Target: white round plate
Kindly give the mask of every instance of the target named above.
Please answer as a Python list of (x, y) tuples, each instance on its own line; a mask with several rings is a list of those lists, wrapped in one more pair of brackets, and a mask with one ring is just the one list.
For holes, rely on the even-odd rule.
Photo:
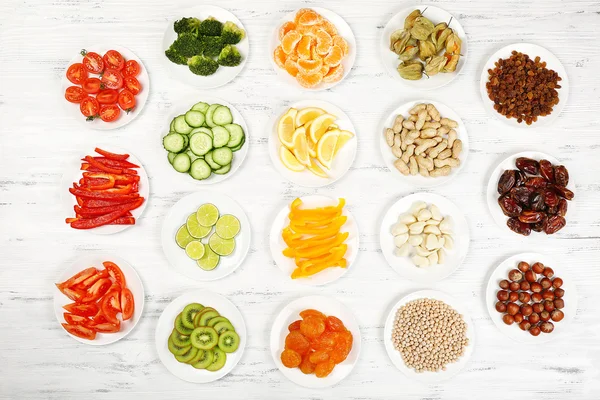
[[(507, 226), (507, 222), (509, 218), (502, 211), (498, 203), (498, 199), (500, 196), (497, 191), (498, 182), (500, 177), (505, 170), (512, 169), (516, 169), (515, 162), (517, 158), (522, 157), (531, 158), (538, 161), (542, 159), (546, 159), (554, 165), (561, 165), (561, 162), (553, 156), (540, 152), (532, 151), (527, 151), (512, 155), (502, 161), (493, 171), (488, 182), (486, 196), (488, 207), (494, 220), (500, 228), (515, 235), (519, 235), (511, 231)], [(555, 234), (551, 235), (547, 235), (542, 232), (532, 232), (530, 236), (553, 237), (560, 237), (569, 226), (567, 213), (567, 225)], [(569, 181), (568, 188), (572, 190), (576, 186), (571, 175)], [(574, 200), (568, 201), (568, 212), (573, 212)]]
[[(284, 307), (275, 319), (272, 327), (270, 339), (270, 348), (273, 359), (280, 371), (291, 381), (301, 386), (309, 388), (324, 388), (336, 385), (350, 374), (357, 362), (361, 348), (361, 335), (359, 326), (351, 310), (335, 299), (323, 296), (307, 296), (293, 301)], [(331, 374), (324, 378), (317, 378), (314, 374), (306, 375), (298, 368), (286, 368), (281, 361), (281, 353), (285, 347), (285, 339), (288, 333), (288, 326), (293, 322), (301, 319), (299, 313), (307, 309), (315, 309), (327, 315), (331, 315), (340, 319), (353, 336), (353, 345), (348, 357), (341, 363), (336, 365)]]
[(356, 40), (351, 28), (342, 17), (330, 10), (319, 7), (309, 7), (331, 22), (338, 29), (338, 35), (344, 38), (348, 44), (349, 50), (348, 54), (342, 59), (342, 63), (344, 70), (344, 75), (338, 82), (323, 82), (313, 88), (306, 88), (300, 85), (295, 78), (288, 74), (286, 70), (279, 67), (274, 61), (273, 56), (275, 49), (280, 45), (279, 34), (280, 27), (286, 22), (294, 20), (297, 10), (287, 14), (279, 21), (273, 30), (270, 39), (268, 56), (276, 72), (283, 81), (290, 85), (303, 90), (316, 91), (330, 89), (344, 80), (350, 72), (354, 64), (356, 57)]
[[(465, 367), (473, 352), (475, 344), (475, 332), (474, 325), (469, 315), (469, 311), (465, 305), (446, 293), (440, 291), (430, 290), (423, 290), (409, 294), (403, 298), (394, 305), (389, 313), (385, 323), (384, 334), (384, 342), (386, 350), (393, 364), (410, 379), (417, 380), (426, 383), (434, 383), (443, 381), (449, 379), (457, 374)], [(406, 366), (399, 351), (395, 349), (391, 339), (396, 315), (398, 309), (411, 301), (426, 298), (442, 301), (453, 308), (461, 315), (467, 326), (466, 336), (469, 342), (462, 357), (456, 362), (447, 365), (445, 371), (418, 373), (413, 369)]]
[[(444, 104), (435, 101), (423, 100), (418, 100), (402, 104), (391, 113), (383, 122), (378, 131), (380, 150), (385, 163), (392, 173), (404, 181), (418, 187), (432, 187), (444, 184), (448, 182), (458, 175), (466, 163), (469, 153), (469, 139), (465, 124), (457, 113), (452, 109)], [(424, 177), (419, 174), (414, 176), (405, 176), (400, 173), (394, 165), (394, 163), (397, 159), (392, 153), (392, 149), (388, 145), (385, 138), (385, 132), (386, 128), (392, 128), (395, 118), (400, 114), (407, 118), (410, 110), (416, 105), (421, 103), (432, 104), (437, 108), (443, 118), (448, 118), (457, 122), (459, 126), (455, 129), (458, 135), (458, 139), (462, 140), (462, 150), (460, 154), (460, 166), (453, 168), (448, 176), (436, 177)]]
[[(342, 277), (351, 267), (357, 256), (359, 249), (359, 235), (358, 226), (354, 218), (347, 208), (347, 203), (341, 214), (347, 216), (347, 222), (341, 227), (341, 232), (349, 231), (349, 235), (345, 242), (348, 246), (345, 256), (347, 263), (347, 268), (336, 267), (328, 268), (312, 276), (293, 280), (301, 283), (313, 286), (323, 285), (334, 281)], [(287, 246), (284, 241), (281, 234), (283, 229), (288, 226), (290, 221), (288, 217), (289, 209), (289, 205), (285, 205), (277, 214), (271, 227), (269, 239), (271, 254), (277, 265), (285, 275), (291, 279), (291, 274), (296, 268), (294, 259), (284, 256), (282, 252)], [(301, 197), (303, 203), (303, 207), (308, 208), (334, 206), (338, 204), (338, 200), (324, 196), (316, 195)]]
[[(74, 182), (78, 182), (82, 178), (85, 171), (81, 170), (82, 159), (88, 155), (95, 156), (102, 156), (94, 152), (94, 147), (90, 147), (89, 149), (81, 152), (80, 156), (65, 159), (60, 189), (60, 194), (62, 206), (66, 216), (70, 218), (75, 216), (73, 207), (77, 204), (76, 197), (69, 192), (69, 188), (72, 188)], [(104, 150), (120, 154), (128, 154), (131, 156), (126, 160), (141, 167), (135, 169), (140, 177), (139, 186), (139, 195), (145, 199), (141, 206), (131, 211), (131, 213), (136, 220), (137, 224), (149, 200), (149, 183), (148, 176), (140, 160), (133, 154), (127, 150), (109, 145), (101, 145), (95, 146)], [(105, 225), (96, 228), (84, 230), (84, 231), (102, 235), (112, 234), (120, 232), (134, 225)]]
[[(486, 303), (488, 311), (492, 320), (501, 332), (512, 339), (523, 343), (540, 344), (549, 342), (559, 337), (568, 331), (568, 325), (575, 316), (577, 309), (577, 290), (573, 280), (564, 267), (552, 257), (536, 253), (523, 253), (512, 256), (501, 263), (491, 274), (486, 291)], [(565, 295), (563, 298), (565, 302), (565, 308), (562, 309), (565, 315), (564, 319), (559, 322), (555, 322), (551, 321), (555, 327), (553, 332), (549, 334), (541, 333), (538, 337), (533, 336), (528, 332), (521, 330), (517, 324), (507, 325), (502, 320), (503, 314), (496, 311), (495, 306), (497, 299), (497, 293), (500, 289), (499, 284), (501, 280), (506, 279), (509, 271), (516, 268), (521, 261), (527, 262), (531, 265), (536, 262), (540, 262), (554, 270), (555, 276), (562, 278), (564, 282), (562, 287), (565, 291)]]
[[(87, 121), (85, 116), (82, 115), (78, 104), (68, 102), (64, 97), (65, 90), (70, 86), (78, 86), (69, 81), (66, 77), (67, 68), (74, 63), (81, 63), (84, 57), (79, 54), (73, 57), (65, 69), (61, 81), (61, 102), (65, 104), (67, 112), (87, 127), (97, 130), (112, 130), (126, 125), (135, 119), (142, 111), (145, 105), (150, 92), (150, 81), (147, 69), (139, 57), (129, 49), (121, 46), (114, 46), (102, 44), (87, 47), (86, 51), (95, 52), (102, 56), (109, 50), (116, 50), (121, 53), (125, 60), (134, 60), (138, 62), (140, 66), (140, 73), (136, 77), (143, 89), (135, 97), (136, 105), (132, 111), (127, 113), (122, 110), (117, 120), (110, 122), (105, 122), (98, 118), (91, 121)], [(95, 77), (99, 78), (99, 75), (90, 73), (88, 77)]]
[[(556, 56), (541, 46), (527, 43), (515, 43), (504, 47), (493, 54), (487, 61), (482, 69), (480, 81), (480, 91), (484, 107), (488, 114), (491, 115), (512, 127), (525, 128), (535, 128), (547, 125), (554, 121), (563, 109), (567, 102), (569, 90), (569, 82), (566, 70), (562, 64)], [(539, 56), (542, 62), (547, 62), (547, 68), (556, 71), (562, 79), (559, 83), (562, 87), (557, 90), (559, 98), (559, 103), (554, 108), (550, 115), (542, 117), (538, 117), (538, 121), (529, 126), (525, 122), (519, 123), (513, 118), (507, 118), (497, 112), (494, 108), (494, 102), (489, 98), (486, 87), (489, 77), (488, 70), (494, 68), (496, 62), (500, 59), (508, 59), (511, 55), (512, 51), (517, 51), (527, 55), (532, 59)]]
[[(251, 230), (250, 223), (245, 213), (238, 203), (227, 196), (215, 192), (203, 190), (186, 196), (179, 200), (166, 215), (161, 232), (161, 240), (163, 251), (172, 268), (192, 279), (200, 281), (210, 281), (220, 279), (230, 274), (241, 265), (249, 250), (251, 239)], [(211, 271), (202, 270), (197, 263), (186, 255), (185, 250), (179, 247), (175, 240), (176, 233), (181, 226), (185, 224), (189, 215), (196, 212), (197, 208), (206, 203), (212, 203), (218, 208), (220, 215), (231, 214), (238, 218), (242, 229), (235, 238), (236, 246), (234, 251), (231, 255), (221, 257), (219, 265)], [(209, 236), (201, 240), (206, 243)]]
[[(163, 156), (163, 162), (175, 175), (180, 177), (188, 182), (192, 181), (202, 185), (218, 183), (232, 176), (238, 169), (245, 159), (249, 149), (249, 131), (244, 119), (240, 112), (230, 103), (220, 98), (208, 95), (200, 94), (188, 96), (183, 100), (178, 101), (173, 107), (173, 111), (168, 117), (164, 126), (160, 132), (160, 146)], [(162, 146), (162, 139), (169, 133), (171, 121), (178, 116), (184, 114), (192, 108), (197, 102), (205, 102), (209, 104), (219, 104), (229, 108), (233, 117), (233, 123), (240, 125), (243, 129), (246, 136), (245, 142), (239, 151), (233, 153), (232, 165), (230, 171), (226, 174), (221, 175), (212, 173), (208, 179), (202, 180), (195, 180), (187, 173), (178, 173), (169, 162), (167, 157), (168, 153)]]
[[(86, 268), (93, 267), (100, 270), (104, 269), (102, 263), (106, 261), (110, 261), (118, 265), (125, 277), (127, 288), (131, 289), (134, 299), (134, 314), (130, 320), (122, 321), (121, 314), (118, 314), (121, 321), (121, 331), (114, 333), (97, 333), (95, 340), (89, 340), (78, 337), (64, 331), (76, 340), (82, 343), (96, 346), (111, 344), (127, 336), (134, 328), (137, 324), (143, 312), (144, 306), (144, 290), (142, 282), (139, 276), (133, 267), (127, 262), (121, 258), (110, 254), (93, 252), (81, 257), (76, 260), (65, 269), (58, 278), (56, 283), (63, 282)], [(73, 302), (57, 288), (53, 287), (54, 297), (54, 311), (59, 324), (65, 323), (63, 314), (67, 311), (61, 307)]]
[[(382, 220), (379, 235), (381, 249), (384, 256), (389, 265), (404, 278), (421, 283), (429, 283), (441, 280), (453, 273), (462, 263), (468, 251), (470, 236), (467, 220), (462, 212), (454, 203), (442, 196), (430, 193), (416, 193), (400, 199), (389, 208)], [(422, 200), (429, 205), (434, 204), (438, 207), (444, 217), (450, 216), (452, 220), (454, 247), (451, 251), (444, 249), (446, 258), (445, 263), (423, 268), (415, 266), (409, 257), (399, 257), (394, 254), (396, 247), (394, 243), (394, 237), (391, 232), (392, 228), (402, 214), (408, 213), (414, 203)]]
[[(357, 150), (357, 142), (356, 131), (348, 115), (339, 108), (332, 104), (321, 100), (302, 100), (280, 109), (271, 121), (269, 141), (269, 154), (276, 170), (285, 178), (298, 185), (306, 187), (323, 187), (331, 184), (343, 177), (350, 168), (355, 159)], [(299, 110), (308, 107), (318, 107), (339, 118), (334, 122), (342, 130), (346, 130), (352, 132), (355, 136), (347, 142), (336, 156), (333, 161), (331, 170), (322, 169), (330, 176), (327, 178), (323, 178), (316, 175), (306, 169), (300, 172), (291, 171), (283, 165), (279, 155), (279, 150), (282, 145), (278, 137), (277, 128), (279, 120), (284, 113), (291, 108), (295, 108)]]
[[(209, 89), (222, 86), (233, 80), (242, 70), (249, 56), (250, 45), (249, 47), (248, 33), (241, 22), (234, 14), (220, 7), (212, 5), (202, 5), (185, 10), (179, 13), (179, 16), (170, 20), (163, 36), (160, 58), (172, 77), (186, 84), (203, 89)], [(223, 23), (229, 21), (233, 22), (240, 28), (246, 31), (246, 37), (236, 45), (242, 57), (242, 63), (235, 67), (226, 67), (220, 66), (214, 74), (209, 76), (203, 76), (192, 73), (186, 65), (181, 65), (173, 63), (167, 59), (164, 53), (177, 38), (177, 34), (173, 28), (174, 23), (184, 17), (195, 17), (202, 20), (213, 17)]]
[[(404, 9), (393, 16), (388, 22), (383, 30), (380, 41), (380, 53), (383, 64), (389, 75), (391, 75), (394, 79), (414, 88), (430, 90), (442, 87), (454, 80), (460, 73), (467, 61), (468, 50), (467, 35), (457, 18), (443, 9), (429, 5), (414, 5), (416, 6)], [(390, 38), (392, 33), (397, 30), (404, 28), (404, 22), (407, 16), (417, 8), (435, 25), (439, 23), (446, 22), (453, 31), (457, 33), (462, 42), (461, 51), (461, 55), (455, 71), (451, 73), (442, 73), (429, 77), (423, 75), (422, 79), (418, 80), (407, 80), (400, 77), (397, 68), (400, 62), (397, 54), (390, 50)]]
[[(246, 326), (242, 315), (237, 307), (230, 301), (221, 295), (203, 289), (199, 289), (181, 295), (168, 304), (160, 316), (157, 325), (155, 335), (155, 345), (160, 359), (164, 366), (174, 375), (182, 380), (194, 383), (206, 383), (215, 381), (223, 377), (233, 370), (242, 357), (246, 344), (247, 339)], [(207, 307), (213, 307), (223, 316), (230, 320), (240, 338), (240, 345), (236, 351), (228, 354), (225, 366), (219, 370), (214, 372), (203, 369), (195, 369), (190, 365), (179, 362), (168, 349), (168, 339), (172, 332), (177, 315), (190, 303), (199, 303)]]

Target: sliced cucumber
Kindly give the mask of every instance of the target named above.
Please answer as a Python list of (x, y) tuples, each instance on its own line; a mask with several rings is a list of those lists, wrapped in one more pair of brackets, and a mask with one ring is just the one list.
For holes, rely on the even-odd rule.
[(213, 104), (211, 105), (210, 105), (205, 115), (206, 117), (206, 123), (209, 127), (213, 128), (212, 127), (216, 126), (216, 125), (213, 120), (213, 114), (217, 108), (222, 106), (219, 104)]
[(196, 155), (192, 152), (188, 150), (186, 153), (190, 158), (190, 159), (192, 162), (199, 158), (203, 158), (202, 156), (198, 156)]
[(199, 111), (205, 114), (209, 107), (209, 104), (208, 104), (204, 102), (198, 102), (190, 109), (192, 110)]
[(210, 167), (206, 161), (202, 159), (196, 159), (192, 164), (189, 172), (192, 177), (197, 180), (202, 180), (206, 179), (211, 176), (212, 171)]
[(244, 145), (246, 140), (245, 139), (245, 135), (242, 139), (242, 142), (237, 146), (230, 149), (234, 152), (235, 152), (240, 150)]
[(223, 127), (227, 129), (230, 135), (230, 139), (228, 143), (227, 142), (227, 147), (233, 148), (238, 146), (244, 140), (245, 134), (241, 126), (237, 124), (228, 124)]
[(173, 164), (173, 161), (175, 157), (177, 154), (178, 153), (168, 152), (168, 159), (170, 164)]
[(229, 108), (221, 105), (215, 109), (211, 117), (213, 123), (217, 125), (222, 126), (233, 123), (233, 117)]
[(166, 135), (163, 139), (163, 146), (166, 150), (170, 152), (177, 153), (182, 152), (185, 148), (185, 140), (183, 135), (176, 133)]
[(186, 150), (188, 148), (189, 144), (189, 136), (187, 135), (180, 135), (182, 136), (184, 140), (184, 144), (182, 152)]
[(174, 128), (175, 118), (173, 119), (172, 120), (170, 124), (169, 131), (171, 132), (175, 130)]
[(226, 174), (230, 171), (231, 167), (231, 164), (228, 164), (217, 170), (213, 171), (216, 174), (222, 175)]
[(233, 154), (231, 149), (227, 147), (216, 148), (212, 153), (212, 157), (214, 161), (215, 162), (220, 165), (223, 166), (230, 164), (233, 158)]
[(217, 170), (223, 167), (215, 162), (214, 161), (212, 157), (212, 151), (210, 152), (208, 152), (204, 157), (205, 160), (213, 170)]
[(173, 127), (175, 131), (181, 134), (188, 134), (191, 132), (192, 128), (186, 121), (185, 119), (185, 115), (181, 115), (175, 118), (174, 126)]
[(208, 135), (212, 138), (213, 138), (213, 133), (211, 129), (206, 127), (201, 127), (197, 128), (194, 128), (190, 134), (191, 135), (198, 132), (205, 133)]
[(213, 140), (213, 146), (216, 148), (222, 147), (228, 144), (228, 143), (230, 139), (230, 135), (228, 130), (221, 126), (216, 126), (212, 128), (213, 135), (214, 133)]
[(189, 171), (191, 164), (192, 164), (189, 156), (185, 153), (180, 153), (175, 156), (175, 157), (173, 161), (173, 168), (177, 171), (181, 173), (184, 173)]
[(191, 151), (195, 154), (199, 156), (203, 156), (212, 149), (212, 138), (205, 133), (196, 133), (191, 136), (189, 146)]
[(189, 111), (185, 114), (185, 122), (190, 126), (194, 128), (200, 127), (204, 124), (205, 120), (205, 116), (202, 112), (193, 110)]

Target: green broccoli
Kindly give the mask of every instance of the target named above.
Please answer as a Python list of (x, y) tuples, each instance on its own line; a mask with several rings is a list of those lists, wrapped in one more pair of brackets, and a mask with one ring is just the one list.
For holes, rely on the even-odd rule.
[(173, 45), (171, 45), (165, 52), (166, 57), (172, 62), (176, 64), (185, 65), (187, 65), (187, 57), (185, 57), (178, 53), (173, 47)]
[(172, 45), (171, 47), (177, 52), (181, 55), (188, 58), (197, 55), (202, 54), (202, 44), (200, 40), (194, 35), (190, 33), (181, 33)]
[(196, 36), (198, 36), (199, 27), (202, 22), (197, 18), (189, 17), (191, 18), (184, 18), (177, 20), (174, 24), (174, 31), (178, 34), (187, 33), (191, 33)]
[(238, 50), (234, 45), (226, 45), (220, 53), (218, 59), (218, 63), (223, 66), (233, 67), (239, 65), (242, 59), (241, 55)]
[(228, 20), (223, 26), (221, 37), (222, 37), (223, 43), (228, 44), (236, 44), (245, 38), (245, 30), (241, 29), (234, 23)]
[(220, 36), (222, 31), (223, 25), (222, 23), (210, 16), (207, 20), (202, 21), (199, 27), (199, 36)]
[(204, 36), (199, 39), (202, 44), (203, 54), (209, 57), (218, 57), (222, 50), (224, 45), (221, 37), (217, 36)]
[(206, 76), (211, 75), (215, 73), (219, 67), (218, 63), (209, 57), (197, 55), (189, 59), (187, 63), (189, 68), (192, 73), (199, 75)]

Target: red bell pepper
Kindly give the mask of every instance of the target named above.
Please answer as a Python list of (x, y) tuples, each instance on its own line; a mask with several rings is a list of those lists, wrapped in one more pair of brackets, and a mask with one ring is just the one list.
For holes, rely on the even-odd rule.
[(137, 188), (134, 189), (134, 185), (138, 185), (137, 184), (136, 182), (125, 185), (119, 186), (117, 186), (107, 189), (101, 191), (103, 192), (121, 194), (126, 194), (137, 193)]
[[(119, 168), (139, 168), (139, 166), (135, 164), (125, 160), (114, 160), (103, 157), (91, 157), (95, 160), (100, 163), (110, 167)], [(84, 159), (83, 157), (82, 161), (86, 161), (85, 157)]]
[[(89, 216), (93, 216), (104, 215), (112, 212), (120, 208), (124, 205), (130, 204), (131, 203), (126, 203), (122, 205), (112, 205), (103, 207), (87, 208), (83, 208), (76, 205), (75, 204), (74, 209), (75, 213), (85, 217)], [(131, 209), (139, 207), (143, 202), (136, 207)], [(127, 215), (122, 215), (125, 216)]]
[(113, 206), (131, 202), (136, 200), (134, 199), (128, 199), (122, 200), (114, 199), (108, 200), (110, 199), (83, 199), (83, 203), (79, 206), (86, 208), (92, 208), (109, 206)]
[(114, 225), (134, 225), (135, 223), (135, 218), (131, 216), (125, 216), (118, 218), (109, 224)]
[(70, 193), (76, 196), (79, 196), (84, 198), (103, 199), (111, 200), (115, 199), (120, 200), (136, 199), (140, 197), (139, 194), (135, 193), (125, 194), (113, 193), (106, 191), (90, 191), (92, 190), (76, 187), (74, 188), (69, 188)]
[(96, 179), (92, 181), (88, 182), (88, 187), (92, 190), (104, 190), (112, 188), (115, 186), (115, 181), (114, 177), (110, 176), (108, 180), (104, 179), (99, 179), (101, 180)]
[(109, 179), (109, 176), (112, 176), (115, 180), (115, 185), (121, 185), (125, 184), (139, 181), (140, 177), (136, 175), (116, 174), (110, 174), (102, 172), (84, 172), (83, 174), (84, 180), (101, 178), (104, 179)]
[(116, 160), (125, 160), (129, 158), (129, 154), (120, 154), (112, 153), (102, 149), (95, 147), (95, 152), (109, 159)]
[[(95, 167), (86, 162), (87, 163), (82, 163), (80, 169), (85, 171), (92, 172), (106, 172), (105, 170), (98, 168)], [(122, 170), (122, 174), (129, 175), (138, 175), (137, 171), (133, 169), (127, 168), (123, 168)]]
[(120, 217), (124, 216), (127, 212), (136, 208), (140, 206), (144, 202), (144, 198), (140, 198), (136, 201), (131, 203), (127, 203), (116, 207), (115, 210), (107, 214), (87, 219), (79, 219), (71, 223), (71, 227), (75, 229), (89, 229), (109, 224)]
[(94, 159), (90, 156), (86, 156), (85, 159), (90, 165), (101, 170), (105, 172), (116, 174), (121, 174), (123, 169), (119, 168), (113, 168), (100, 163)]

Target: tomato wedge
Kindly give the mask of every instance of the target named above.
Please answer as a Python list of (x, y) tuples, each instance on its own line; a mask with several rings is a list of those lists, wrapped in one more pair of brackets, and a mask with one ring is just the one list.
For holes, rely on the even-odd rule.
[(116, 104), (118, 100), (118, 91), (113, 89), (103, 89), (105, 90), (100, 90), (98, 94), (96, 96), (96, 100), (101, 104)]
[(93, 330), (85, 327), (81, 325), (73, 325), (65, 323), (61, 324), (66, 331), (71, 334), (78, 337), (89, 340), (94, 340), (96, 336), (96, 332)]
[(103, 265), (108, 272), (108, 273), (114, 280), (116, 284), (123, 288), (126, 287), (126, 280), (124, 275), (121, 269), (114, 263), (109, 261), (104, 261)]
[(106, 278), (109, 276), (107, 271), (105, 270), (100, 270), (102, 271), (97, 271), (96, 273), (85, 280), (80, 284), (81, 288), (86, 290), (90, 287), (97, 281), (102, 278)]
[(100, 79), (93, 77), (89, 78), (88, 78), (83, 82), (82, 86), (83, 90), (84, 91), (89, 94), (95, 94), (99, 92), (101, 88), (102, 83), (101, 83)]
[(83, 115), (89, 120), (93, 119), (98, 115), (99, 109), (99, 102), (93, 97), (89, 96), (84, 98), (80, 104), (80, 110)]
[(101, 73), (104, 69), (104, 63), (102, 57), (98, 53), (92, 52), (87, 52), (86, 50), (82, 50), (81, 54), (84, 55), (83, 62), (82, 60), (83, 65), (89, 72), (97, 74)]
[(128, 288), (124, 288), (121, 292), (121, 299), (120, 303), (121, 307), (122, 315), (124, 321), (129, 320), (133, 316), (134, 312), (134, 300), (132, 292)]
[(109, 69), (107, 68), (102, 75), (102, 79), (101, 80), (105, 87), (109, 89), (121, 89), (123, 86), (123, 78), (121, 74), (118, 70), (114, 69)]
[(103, 121), (107, 122), (111, 122), (116, 120), (120, 115), (120, 108), (115, 104), (105, 104), (100, 107), (100, 117)]
[[(84, 91), (81, 87), (77, 86), (71, 86), (66, 89), (65, 93), (65, 97), (67, 101), (74, 103), (80, 103), (86, 96), (85, 92)], [(118, 97), (118, 93), (115, 99), (115, 103)]]
[(123, 89), (119, 94), (118, 103), (121, 108), (125, 111), (128, 112), (132, 110), (135, 107), (136, 103), (135, 97), (133, 93), (127, 89)]
[(87, 317), (80, 316), (65, 312), (63, 315), (66, 322), (70, 325), (83, 325), (85, 326), (91, 322), (91, 320)]
[(85, 297), (80, 301), (83, 303), (88, 303), (95, 302), (107, 293), (112, 284), (111, 280), (108, 278), (102, 278), (96, 282), (89, 288)]
[(136, 95), (141, 91), (142, 87), (138, 80), (133, 76), (126, 76), (124, 79), (124, 86), (134, 95)]
[(119, 295), (120, 295), (120, 292), (116, 290), (109, 290), (102, 300), (101, 305), (102, 314), (108, 322), (113, 323), (118, 323), (117, 315), (121, 310)]
[(120, 331), (120, 321), (117, 320), (117, 323), (113, 323), (107, 322), (96, 324), (92, 324), (88, 327), (99, 333), (115, 333)]
[(96, 268), (90, 267), (79, 272), (71, 277), (65, 281), (56, 285), (60, 288), (65, 287), (69, 288), (74, 286), (84, 281), (93, 275), (99, 272)]
[(68, 67), (66, 74), (68, 80), (75, 84), (82, 84), (88, 76), (88, 72), (87, 71), (82, 63), (74, 63)]
[(85, 291), (67, 287), (60, 287), (58, 284), (57, 286), (61, 292), (71, 300), (77, 302), (79, 302), (85, 297), (86, 293)]
[(103, 57), (103, 60), (106, 66), (106, 68), (110, 68), (115, 69), (121, 71), (124, 67), (125, 61), (122, 55), (118, 51), (114, 50), (108, 50)]
[(129, 60), (125, 62), (123, 73), (124, 77), (131, 76), (136, 76), (138, 75), (140, 71), (140, 67), (139, 63), (135, 60)]
[(84, 304), (71, 303), (64, 306), (63, 307), (65, 310), (72, 314), (84, 317), (90, 317), (95, 315), (98, 313), (99, 309), (98, 305), (94, 303)]

